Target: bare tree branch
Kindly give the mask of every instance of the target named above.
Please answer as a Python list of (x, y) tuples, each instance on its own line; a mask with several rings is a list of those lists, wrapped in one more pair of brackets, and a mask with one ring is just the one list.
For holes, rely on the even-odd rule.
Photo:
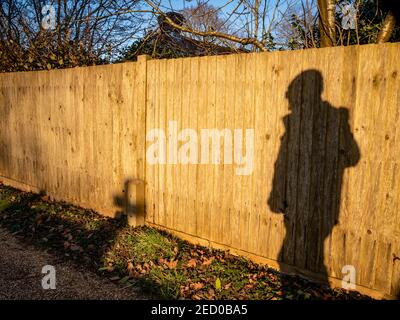
[(163, 12), (160, 9), (156, 4), (149, 0), (145, 0), (146, 3), (154, 9), (157, 14), (163, 16), (166, 22), (173, 27), (178, 30), (192, 34), (205, 37), (215, 37), (224, 39), (238, 43), (243, 45), (247, 45), (251, 44), (255, 46), (262, 51), (268, 51), (262, 43), (258, 39), (251, 37), (245, 38), (241, 38), (228, 34), (216, 31), (203, 31), (195, 30), (186, 26), (182, 26), (177, 24), (173, 21)]

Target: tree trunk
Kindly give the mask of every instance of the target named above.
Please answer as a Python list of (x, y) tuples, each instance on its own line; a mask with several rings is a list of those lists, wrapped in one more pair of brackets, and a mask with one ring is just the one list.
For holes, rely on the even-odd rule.
[(396, 19), (395, 14), (391, 11), (389, 11), (383, 23), (382, 29), (380, 31), (377, 37), (376, 43), (383, 43), (389, 41), (390, 38), (392, 34), (392, 32), (396, 24)]
[(335, 22), (336, 24), (335, 15), (335, 10), (336, 0), (318, 0), (319, 19), (320, 41), (320, 47), (330, 47), (336, 45), (336, 37)]

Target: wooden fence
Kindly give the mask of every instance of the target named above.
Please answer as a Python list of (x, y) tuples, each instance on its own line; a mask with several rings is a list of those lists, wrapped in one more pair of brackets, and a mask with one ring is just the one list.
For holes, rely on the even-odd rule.
[[(340, 287), (345, 266), (355, 266), (357, 290), (377, 296), (394, 297), (400, 295), (400, 131), (398, 127), (400, 111), (400, 76), (399, 72), (400, 44), (385, 44), (280, 52), (159, 60), (149, 60), (142, 56), (136, 63), (39, 72), (0, 74), (0, 175), (6, 183), (45, 192), (54, 197), (92, 208), (110, 216), (125, 210), (133, 224), (141, 224), (145, 215), (146, 223), (169, 230), (189, 240), (231, 250), (287, 272), (296, 272)], [(217, 134), (212, 138), (206, 136), (209, 131)], [(209, 149), (205, 141), (217, 148)], [(155, 165), (149, 157), (159, 159)]]

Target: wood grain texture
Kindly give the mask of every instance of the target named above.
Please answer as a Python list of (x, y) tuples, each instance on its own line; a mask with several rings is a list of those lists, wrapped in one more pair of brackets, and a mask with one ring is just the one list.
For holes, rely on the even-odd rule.
[[(400, 44), (382, 44), (280, 52), (156, 60), (140, 57), (137, 62), (103, 66), (49, 71), (0, 74), (0, 175), (5, 182), (37, 191), (43, 191), (55, 198), (73, 202), (111, 216), (124, 212), (130, 216), (130, 223), (136, 225), (147, 223), (184, 235), (270, 262), (284, 271), (302, 270), (311, 275), (318, 275), (320, 281), (340, 283), (343, 265), (355, 266), (357, 286), (392, 297), (400, 295), (400, 128), (400, 93)], [(230, 155), (223, 152), (234, 141), (235, 129), (242, 131), (241, 155), (246, 154), (246, 129), (254, 129), (254, 168), (250, 175), (238, 175), (234, 149)], [(166, 138), (167, 164), (149, 164), (145, 155), (151, 142), (146, 141), (146, 133), (157, 128), (164, 130)], [(174, 146), (173, 138), (187, 128), (198, 139), (196, 163), (181, 164), (177, 156), (181, 147), (189, 141), (189, 135), (183, 135)], [(216, 129), (223, 134), (216, 140), (220, 147), (219, 157), (212, 159), (212, 149), (207, 150), (211, 161), (201, 163), (203, 149), (200, 144), (202, 129)], [(176, 132), (170, 132), (171, 123), (176, 124)], [(223, 162), (231, 156), (232, 162)]]

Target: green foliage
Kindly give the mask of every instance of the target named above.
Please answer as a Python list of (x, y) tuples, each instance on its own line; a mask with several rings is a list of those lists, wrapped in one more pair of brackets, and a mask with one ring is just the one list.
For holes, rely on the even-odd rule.
[(180, 287), (182, 283), (186, 283), (189, 279), (186, 278), (185, 275), (175, 269), (165, 269), (161, 267), (155, 267), (150, 270), (147, 277), (141, 279), (142, 285), (149, 291), (155, 293), (160, 296), (161, 299), (178, 299), (180, 296)]
[(187, 52), (175, 44), (171, 41), (166, 40), (164, 36), (159, 38), (153, 37), (149, 39), (145, 38), (136, 41), (122, 52), (118, 60), (119, 62), (128, 61), (136, 61), (138, 55), (145, 55), (145, 54), (157, 59), (166, 58), (176, 58), (188, 56)]
[[(195, 41), (177, 34), (173, 36), (169, 34), (162, 34), (155, 33), (151, 36), (147, 36), (142, 39), (135, 41), (133, 44), (123, 51), (118, 60), (119, 62), (128, 61), (137, 61), (137, 56), (146, 54), (156, 59), (171, 58), (178, 58), (199, 55), (203, 54), (196, 54), (196, 46)], [(202, 48), (199, 46), (199, 51), (203, 52)], [(206, 42), (204, 45), (208, 45)]]
[(7, 209), (10, 205), (10, 202), (6, 200), (0, 199), (0, 213)]
[[(388, 8), (386, 5), (387, 1), (377, 0), (379, 1), (362, 0), (358, 0), (357, 28), (352, 30), (344, 30), (339, 27), (339, 43), (343, 45), (366, 44), (375, 43), (379, 32), (381, 30), (383, 22), (388, 12)], [(398, 25), (393, 31), (390, 41), (395, 42), (400, 41), (400, 29)], [(342, 6), (349, 1), (341, 0), (337, 3)], [(337, 22), (342, 20), (337, 12)], [(354, 3), (356, 2), (352, 1), (350, 2)]]
[(320, 42), (320, 37), (317, 19), (315, 19), (311, 22), (308, 23), (312, 24), (306, 29), (304, 26), (304, 21), (300, 17), (295, 14), (292, 14), (289, 20), (291, 27), (294, 32), (292, 37), (289, 38), (288, 45), (289, 49), (294, 50), (307, 48), (318, 47)]
[(0, 72), (30, 71), (39, 70), (46, 70), (100, 64), (106, 62), (99, 58), (93, 53), (88, 52), (84, 47), (71, 41), (71, 42), (59, 44), (53, 37), (53, 32), (40, 31), (37, 35), (34, 41), (30, 42), (28, 46), (25, 46), (15, 40), (11, 40), (0, 41)]
[(142, 231), (138, 232), (135, 237), (135, 241), (130, 241), (132, 244), (132, 250), (135, 256), (134, 256), (133, 260), (144, 263), (156, 260), (161, 257), (165, 259), (170, 259), (175, 256), (174, 248), (176, 247), (176, 242), (164, 236), (159, 232), (154, 229), (148, 229), (150, 230)]
[[(389, 10), (387, 5), (388, 1), (377, 0), (379, 1), (361, 0), (339, 0), (337, 3), (336, 18), (336, 45), (345, 45), (366, 44), (375, 43), (379, 32), (381, 30), (383, 22)], [(311, 21), (300, 14), (294, 13), (289, 17), (289, 22), (291, 33), (287, 40), (286, 46), (291, 50), (316, 47), (320, 47), (320, 36), (317, 15)], [(356, 29), (351, 29), (347, 30), (343, 29), (341, 24), (342, 20), (342, 14), (340, 7), (349, 3), (353, 4), (357, 8)], [(400, 27), (396, 26), (393, 32), (390, 41), (395, 42), (400, 41)], [(305, 26), (305, 21), (307, 21), (307, 29)]]

